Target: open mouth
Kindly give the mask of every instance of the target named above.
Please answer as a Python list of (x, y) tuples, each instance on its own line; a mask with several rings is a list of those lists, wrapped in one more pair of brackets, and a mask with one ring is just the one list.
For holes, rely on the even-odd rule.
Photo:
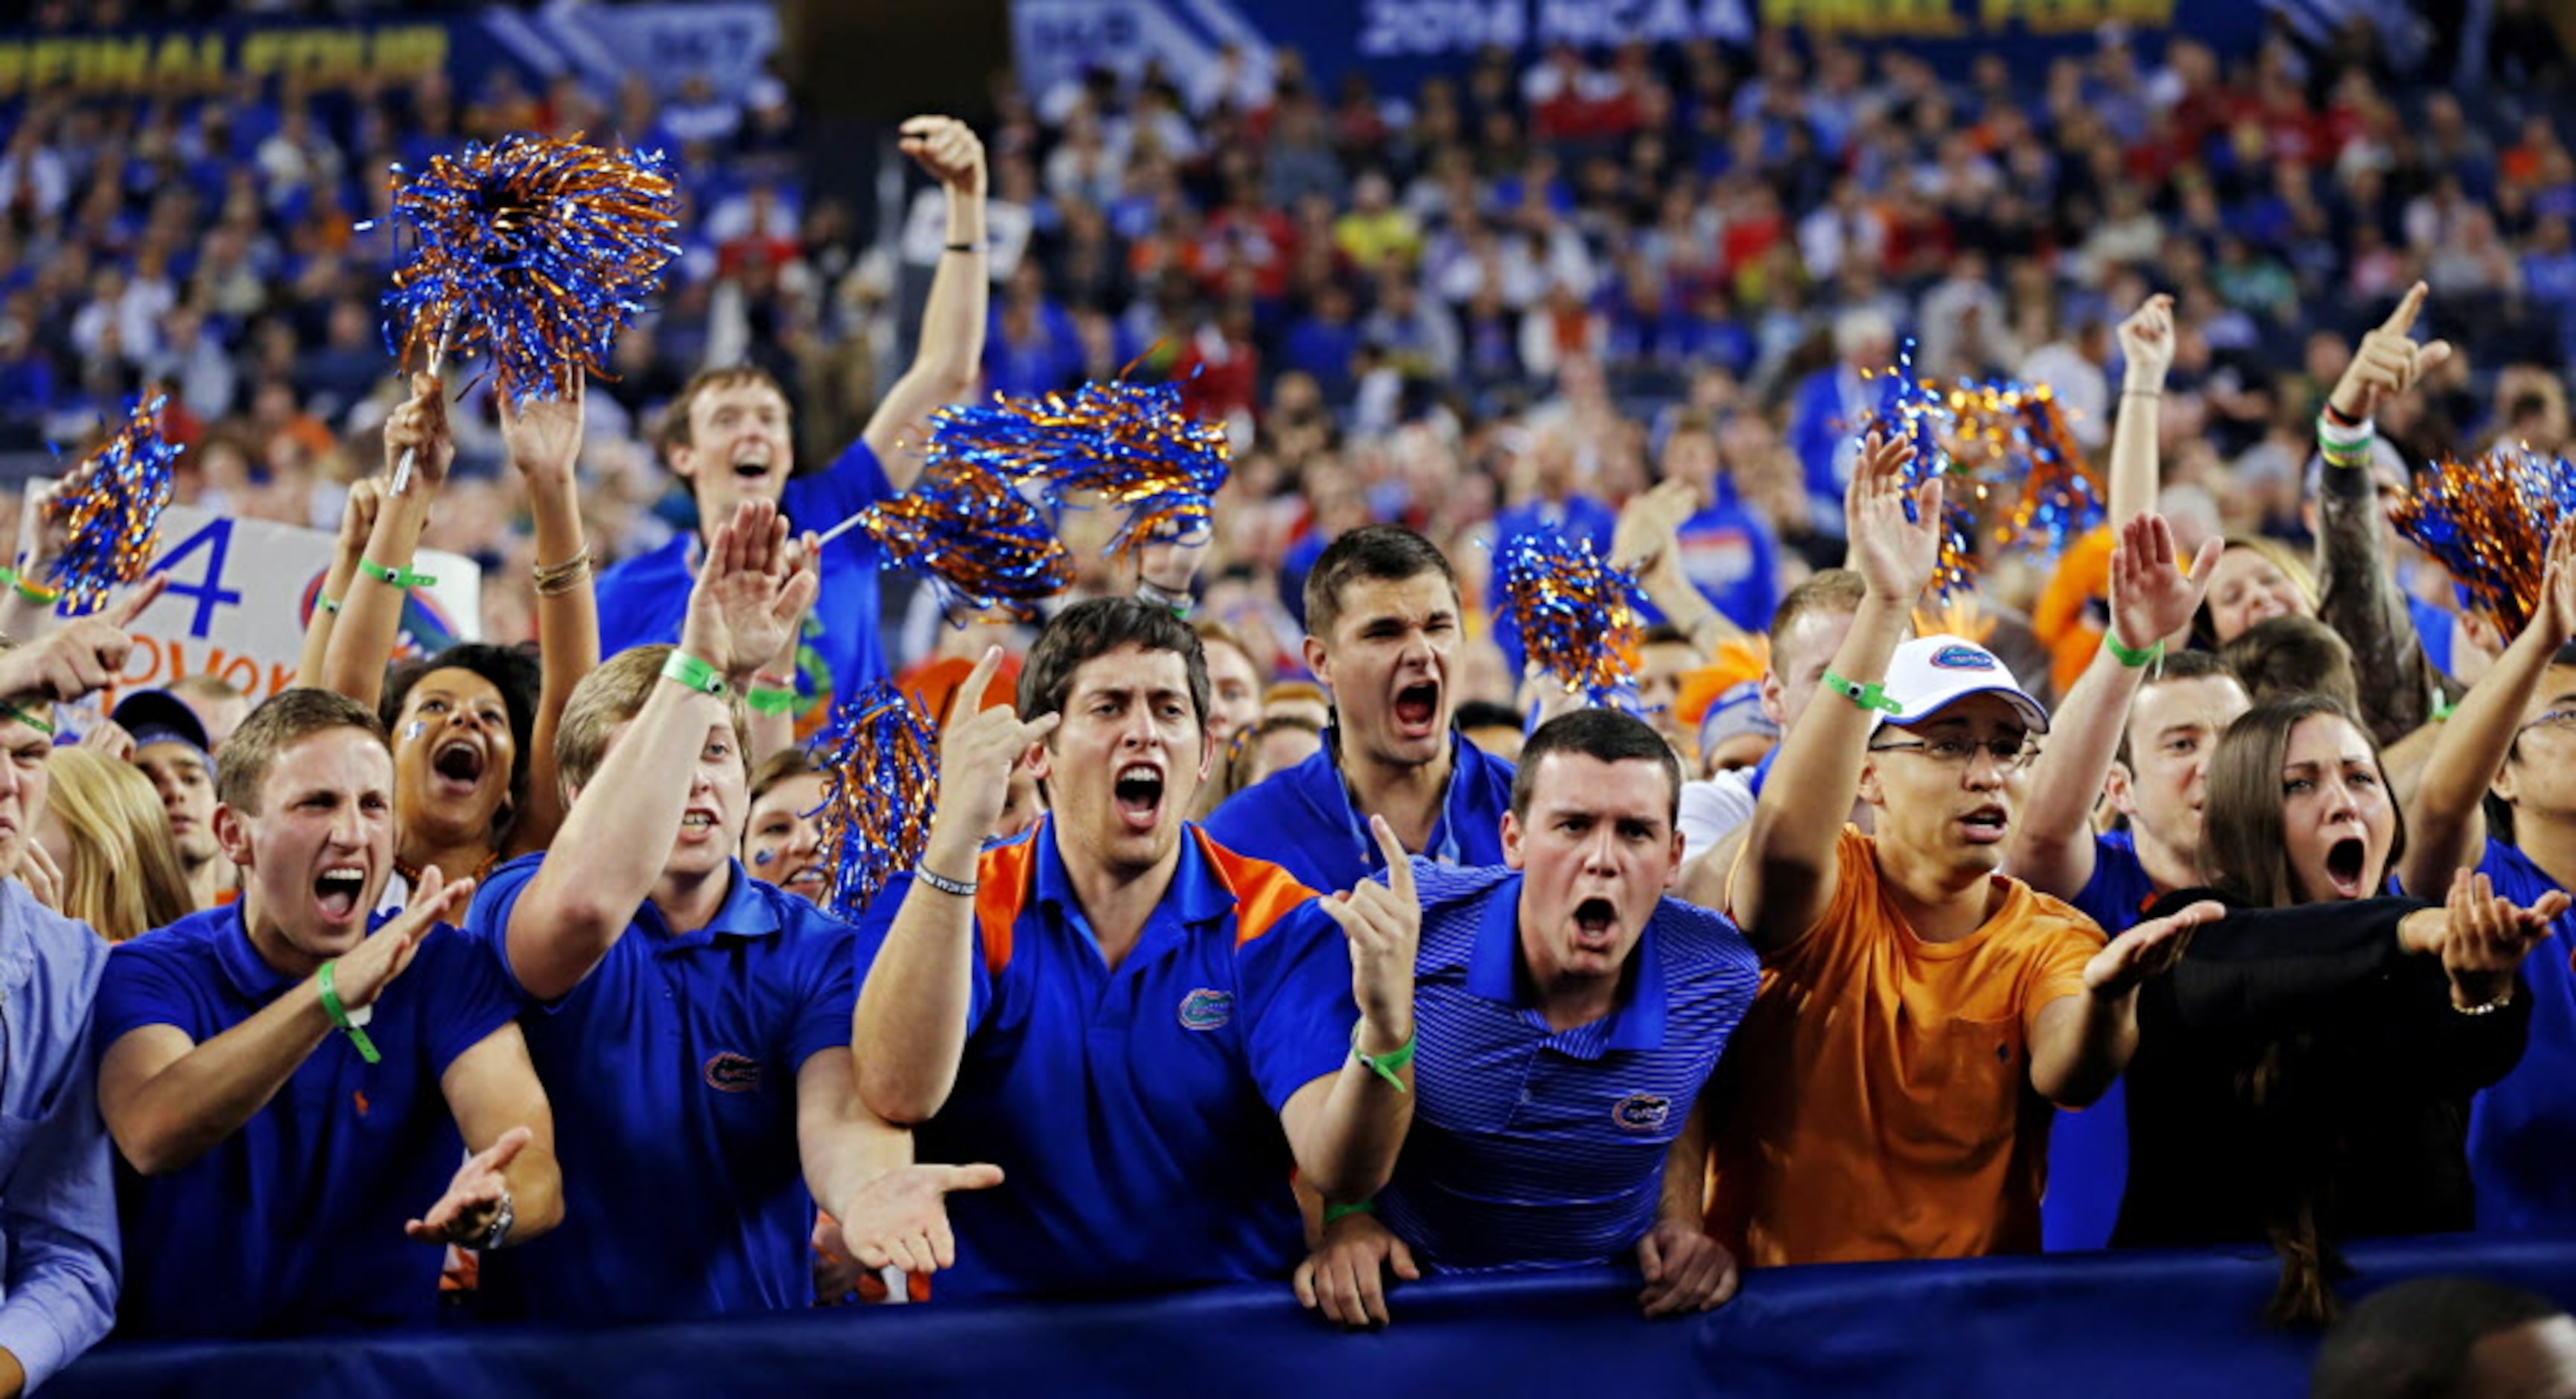
[(1149, 830), (1157, 823), (1166, 783), (1164, 776), (1158, 769), (1146, 764), (1133, 764), (1119, 771), (1112, 791), (1119, 814), (1132, 830)]
[(1959, 823), (1968, 840), (1974, 843), (1996, 843), (2005, 839), (2009, 828), (2009, 812), (2000, 805), (1989, 804), (1975, 809), (1962, 816)]
[(1573, 918), (1580, 946), (1596, 949), (1606, 947), (1615, 932), (1618, 920), (1617, 909), (1610, 899), (1596, 896), (1579, 901), (1574, 911)]
[(1406, 686), (1397, 693), (1393, 710), (1398, 725), (1408, 733), (1432, 731), (1437, 716), (1440, 691), (1437, 682), (1425, 681)]
[(468, 739), (456, 738), (443, 743), (432, 753), (431, 766), (433, 773), (445, 783), (469, 789), (480, 784), (486, 770), (487, 760), (482, 748)]
[(358, 866), (336, 866), (322, 872), (314, 881), (315, 899), (328, 920), (334, 923), (346, 923), (358, 912), (365, 891), (365, 871)]
[(809, 863), (796, 868), (782, 881), (780, 887), (801, 891), (819, 891), (826, 883), (824, 868), (818, 864)]
[(2327, 878), (2338, 897), (2349, 899), (2362, 897), (2365, 893), (2364, 880), (2367, 851), (2364, 841), (2356, 837), (2348, 837), (2335, 841), (2328, 849), (2325, 862)]
[(739, 480), (754, 480), (764, 478), (770, 473), (771, 462), (766, 450), (753, 450), (737, 457), (732, 464), (732, 470)]
[(701, 839), (716, 829), (717, 821), (714, 813), (704, 809), (690, 809), (683, 814), (679, 833), (683, 839)]

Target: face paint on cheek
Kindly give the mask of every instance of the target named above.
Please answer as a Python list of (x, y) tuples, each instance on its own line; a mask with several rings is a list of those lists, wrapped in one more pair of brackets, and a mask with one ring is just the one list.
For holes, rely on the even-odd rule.
[(775, 858), (774, 852), (764, 850), (755, 853), (753, 861), (755, 867), (764, 867), (772, 863)]
[(406, 742), (418, 739), (426, 732), (427, 724), (424, 720), (415, 719), (406, 726), (403, 732), (402, 739)]

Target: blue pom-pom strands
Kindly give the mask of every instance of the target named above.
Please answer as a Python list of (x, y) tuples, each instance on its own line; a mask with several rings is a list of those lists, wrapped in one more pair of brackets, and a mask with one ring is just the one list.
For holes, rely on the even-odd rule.
[(964, 460), (1010, 480), (1036, 480), (1051, 506), (1082, 505), (1084, 496), (1126, 510), (1126, 520), (1109, 547), (1114, 556), (1152, 540), (1196, 536), (1209, 527), (1212, 498), (1228, 478), (1229, 446), (1223, 425), (1195, 420), (1185, 410), (1178, 385), (1092, 381), (1073, 393), (1014, 398), (997, 395), (990, 404), (949, 407), (934, 417), (928, 452), (931, 461)]
[(888, 564), (916, 569), (931, 583), (952, 620), (996, 608), (1021, 621), (1034, 617), (1036, 602), (1061, 592), (1072, 582), (1071, 556), (1036, 507), (1007, 480), (972, 458), (934, 458), (911, 491), (861, 511), (854, 525), (878, 543)]
[(2540, 605), (2552, 531), (2576, 506), (2576, 466), (2565, 458), (2544, 456), (2526, 446), (2499, 447), (2474, 463), (2451, 457), (2416, 475), (2407, 496), (2390, 514), (2399, 533), (2444, 567), (2466, 594), (2468, 605), (2489, 619), (2506, 638), (2517, 636)]
[(1644, 596), (1635, 576), (1594, 555), (1587, 544), (1549, 531), (1517, 536), (1502, 551), (1506, 609), (1517, 628), (1527, 657), (1571, 693), (1580, 690), (1590, 705), (1613, 703), (1624, 692), (1632, 701), (1635, 694), (1630, 660), (1642, 638), (1639, 604)]
[(821, 813), (831, 881), (825, 909), (845, 921), (856, 921), (896, 872), (914, 867), (927, 847), (937, 791), (936, 739), (930, 725), (909, 697), (882, 681), (855, 695), (838, 710), (833, 726), (817, 739), (812, 752), (824, 775), (826, 791)]
[[(575, 141), (512, 134), (494, 145), (470, 144), (461, 156), (436, 156), (416, 176), (395, 165), (392, 219), (417, 239), (411, 255), (394, 273), (385, 300), (387, 342), (407, 369), (425, 354), (433, 375), (445, 360), (489, 350), (499, 389), (518, 403), (562, 397), (578, 372), (603, 372), (616, 331), (645, 306), (679, 249), (670, 236), (677, 226), (678, 196), (662, 154), (605, 150)], [(396, 492), (408, 472), (397, 469)]]
[(61, 609), (67, 615), (85, 614), (102, 606), (111, 590), (142, 578), (158, 546), (161, 517), (174, 491), (173, 465), (183, 448), (162, 438), (159, 419), (166, 400), (158, 396), (133, 405), (124, 424), (104, 445), (66, 476), (63, 487), (46, 506), (51, 520), (64, 531), (68, 544), (49, 570), (49, 584), (62, 592)]

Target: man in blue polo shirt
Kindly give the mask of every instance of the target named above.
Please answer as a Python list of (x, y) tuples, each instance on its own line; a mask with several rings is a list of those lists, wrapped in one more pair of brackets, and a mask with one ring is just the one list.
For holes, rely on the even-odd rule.
[(332, 692), (291, 689), (258, 707), (235, 734), (218, 778), (217, 838), (246, 879), (241, 898), (121, 945), (110, 958), (98, 1004), (100, 1108), (124, 1160), (121, 1218), (130, 1249), (120, 1328), (128, 1336), (243, 1336), (427, 1323), (436, 1317), (444, 1243), (504, 1251), (548, 1229), (563, 1211), (549, 1106), (513, 1020), (517, 1000), (483, 951), (436, 924), (472, 887), (429, 874), (402, 915), (371, 917), (393, 865), (392, 753), (374, 712)]
[(749, 807), (741, 714), (733, 697), (788, 635), (814, 594), (814, 573), (792, 565), (784, 521), (767, 501), (746, 501), (719, 531), (694, 585), (681, 646), (632, 648), (583, 679), (568, 702), (556, 748), (569, 814), (548, 853), (514, 860), (491, 873), (467, 920), (468, 935), (497, 951), (531, 1006), (521, 1019), (540, 1075), (558, 1091), (564, 1168), (575, 1205), (553, 1237), (483, 1264), (481, 1290), (493, 1314), (576, 1321), (655, 1319), (802, 1307), (812, 1300), (809, 1245), (818, 1199), (860, 1246), (874, 1216), (864, 1189), (900, 1161), (901, 1136), (860, 1119), (852, 1087), (847, 1032), (853, 995), (848, 928), (801, 899), (749, 878), (736, 857)]
[(1504, 867), (1417, 871), (1424, 922), (1417, 971), (1418, 1111), (1391, 1182), (1369, 1208), (1332, 1208), (1322, 1245), (1296, 1277), (1301, 1302), (1348, 1326), (1387, 1322), (1383, 1275), (1588, 1266), (1633, 1253), (1647, 1281), (1640, 1300), (1649, 1316), (1709, 1309), (1733, 1294), (1734, 1260), (1704, 1229), (1705, 1132), (1695, 1104), (1760, 982), (1756, 954), (1724, 917), (1665, 896), (1682, 863), (1674, 821), (1683, 774), (1668, 745), (1645, 723), (1614, 710), (1584, 709), (1548, 721), (1525, 745), (1504, 830)]
[[(1018, 706), (979, 707), (998, 657), (989, 652), (964, 685), (942, 744), (940, 801), (924, 856), (877, 897), (860, 934), (865, 980), (850, 1030), (865, 1106), (890, 1121), (915, 1124), (924, 1159), (999, 1165), (1001, 1187), (949, 1198), (950, 1216), (926, 1222), (938, 1298), (1150, 1289), (1287, 1277), (1303, 1243), (1290, 1172), (1329, 1199), (1366, 1199), (1384, 1183), (1411, 1114), (1413, 969), (1419, 921), (1411, 868), (1382, 819), (1372, 834), (1396, 862), (1388, 879), (1324, 900), (1276, 866), (1229, 851), (1183, 818), (1214, 754), (1205, 726), (1209, 689), (1199, 637), (1166, 610), (1127, 598), (1080, 602), (1051, 621), (1021, 672)], [(1051, 811), (1033, 831), (979, 855), (1016, 765), (1034, 746)]]
[[(2226, 728), (2251, 705), (2244, 687), (2214, 656), (2200, 651), (2165, 654), (2160, 641), (2187, 628), (2207, 586), (2220, 544), (2211, 542), (2186, 576), (2167, 521), (2149, 513), (2125, 522), (2111, 561), (2111, 622), (2103, 643), (2052, 719), (2049, 742), (2032, 768), (2028, 815), (2016, 823), (2007, 869), (2034, 889), (2069, 902), (2114, 938), (2143, 921), (2146, 908), (2164, 893), (2203, 886), (2200, 851), (2207, 764)], [(2124, 1195), (2129, 1156), (2124, 1087), (2115, 1081), (2099, 1100), (2079, 1111), (2059, 1110), (2052, 1135), (2047, 1189), (2042, 1202), (2042, 1245), (2050, 1251), (2089, 1251), (2107, 1246)], [(2097, 833), (2092, 820), (2097, 799), (2105, 795), (2127, 820), (2126, 830)]]
[[(921, 440), (933, 410), (971, 395), (978, 377), (986, 322), (985, 162), (982, 146), (970, 128), (948, 117), (919, 117), (903, 124), (902, 147), (947, 194), (946, 247), (925, 307), (919, 350), (910, 369), (882, 396), (862, 435), (823, 471), (800, 477), (794, 473), (794, 433), (787, 396), (767, 371), (747, 365), (711, 368), (694, 377), (667, 408), (661, 446), (672, 470), (688, 482), (696, 505), (698, 529), (602, 574), (596, 588), (602, 654), (680, 639), (691, 583), (716, 531), (745, 499), (775, 502), (800, 531), (821, 533), (871, 505), (908, 489), (920, 470), (918, 453), (900, 449)], [(879, 552), (855, 530), (826, 545), (820, 567), (824, 587), (796, 645), (793, 682), (808, 711), (828, 695), (850, 695), (887, 673), (879, 641)]]
[(1307, 886), (1322, 891), (1347, 890), (1386, 867), (1367, 828), (1372, 817), (1388, 820), (1405, 849), (1443, 864), (1479, 866), (1501, 862), (1500, 821), (1509, 803), (1513, 765), (1490, 756), (1452, 729), (1450, 679), (1461, 635), (1462, 606), (1450, 562), (1425, 537), (1398, 525), (1371, 525), (1342, 534), (1321, 554), (1306, 581), (1306, 664), (1331, 692), (1334, 718), (1316, 755), (1228, 799), (1209, 819), (1206, 829), (1219, 843), (1279, 864)]

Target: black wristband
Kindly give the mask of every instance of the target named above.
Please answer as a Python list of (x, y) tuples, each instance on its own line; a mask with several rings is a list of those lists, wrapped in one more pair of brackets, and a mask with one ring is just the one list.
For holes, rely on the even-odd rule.
[(965, 253), (970, 254), (983, 251), (981, 245), (970, 243), (950, 243), (944, 245), (944, 252), (951, 253)]

